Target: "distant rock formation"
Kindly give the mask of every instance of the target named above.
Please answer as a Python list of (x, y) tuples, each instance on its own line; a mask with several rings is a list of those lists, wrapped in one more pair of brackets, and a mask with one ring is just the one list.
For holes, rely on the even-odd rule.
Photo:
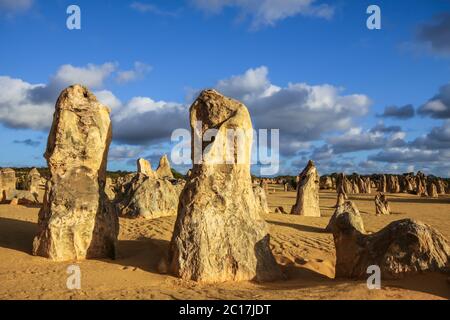
[(137, 161), (137, 172), (145, 175), (152, 178), (156, 178), (156, 173), (152, 170), (150, 162), (145, 159), (141, 158), (140, 157)]
[(14, 170), (10, 168), (3, 168), (5, 169), (0, 169), (0, 196), (3, 195), (4, 191), (16, 190), (16, 175)]
[(337, 201), (335, 207), (337, 208), (345, 203), (346, 200), (348, 200), (348, 196), (343, 192), (342, 191), (338, 193), (337, 197)]
[(177, 215), (177, 211), (180, 193), (184, 185), (184, 180), (183, 182), (172, 179), (163, 179), (151, 177), (143, 173), (139, 173), (134, 176), (132, 180), (126, 183), (123, 193), (116, 198), (115, 204), (120, 215), (132, 218), (142, 217), (148, 219), (152, 219), (167, 216)]
[(336, 251), (336, 278), (367, 279), (367, 270), (369, 266), (374, 265), (380, 267), (382, 279), (393, 279), (400, 278), (406, 275), (429, 271), (439, 271), (447, 267), (449, 262), (450, 248), (448, 242), (438, 231), (427, 225), (420, 222), (408, 219), (393, 222), (378, 232), (368, 235), (361, 231), (360, 221), (353, 220), (353, 212), (345, 211), (336, 218), (333, 235)]
[(345, 201), (343, 205), (338, 206), (332, 216), (325, 230), (328, 232), (333, 233), (336, 231), (338, 217), (345, 213), (349, 213), (349, 218), (354, 226), (362, 233), (366, 233), (365, 232), (363, 221), (359, 211), (355, 203), (351, 201)]
[(391, 213), (389, 203), (384, 193), (378, 193), (375, 197), (375, 207), (376, 215), (390, 215)]
[(436, 185), (434, 182), (429, 182), (427, 186), (427, 192), (429, 197), (434, 198), (438, 198), (439, 196)]
[(264, 189), (257, 185), (255, 186), (253, 186), (253, 190), (255, 197), (257, 207), (259, 212), (266, 214), (270, 213), (269, 207), (268, 206), (266, 194), (264, 190)]
[[(190, 107), (190, 120), (193, 138), (201, 141), (205, 131), (212, 128), (217, 129), (216, 139), (208, 144), (192, 145), (192, 159), (194, 163), (191, 176), (181, 194), (177, 217), (169, 251), (169, 271), (182, 278), (209, 283), (228, 281), (251, 280), (265, 281), (279, 278), (281, 273), (270, 250), (267, 226), (258, 209), (252, 187), (250, 171), (250, 160), (253, 131), (249, 112), (242, 103), (223, 96), (215, 90), (204, 90)], [(227, 162), (223, 150), (224, 145), (239, 151), (239, 156), (235, 156), (232, 163)], [(238, 130), (241, 134), (240, 139), (226, 139), (229, 129)], [(196, 159), (197, 154), (203, 154), (203, 160), (199, 163)], [(196, 129), (196, 124), (200, 120), (202, 124), (201, 130)]]
[(159, 165), (156, 171), (157, 176), (160, 178), (174, 178), (171, 169), (169, 161), (167, 157), (167, 155), (163, 155), (160, 160)]
[(321, 176), (320, 179), (320, 189), (329, 190), (333, 189), (333, 184), (332, 177), (330, 176)]
[(320, 217), (319, 192), (319, 176), (316, 168), (313, 161), (310, 160), (304, 170), (300, 173), (299, 178), (299, 183), (297, 187), (297, 194), (296, 201), (295, 205), (291, 208), (291, 214), (307, 216), (312, 217)]
[(88, 258), (114, 258), (116, 254), (116, 243), (118, 231), (118, 219), (107, 198), (104, 191), (106, 175), (106, 161), (111, 138), (111, 122), (108, 108), (97, 101), (96, 97), (85, 87), (78, 85), (73, 85), (62, 91), (56, 104), (56, 108), (45, 154), (50, 171), (51, 177), (47, 185), (43, 207), (39, 213), (39, 231), (33, 243), (33, 254), (43, 256), (57, 261), (76, 260)]
[(46, 180), (42, 178), (39, 172), (36, 168), (33, 168), (33, 169), (29, 171), (25, 179), (25, 186), (26, 190), (28, 190), (32, 193), (38, 193), (42, 190), (45, 189)]

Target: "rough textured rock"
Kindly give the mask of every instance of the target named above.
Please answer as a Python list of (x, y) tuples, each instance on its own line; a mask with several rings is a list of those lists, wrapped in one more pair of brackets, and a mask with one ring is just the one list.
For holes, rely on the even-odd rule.
[(266, 214), (270, 213), (270, 210), (268, 206), (266, 194), (264, 190), (264, 189), (259, 186), (253, 186), (253, 191), (255, 196), (256, 204), (258, 209), (262, 214)]
[(391, 193), (398, 193), (400, 192), (400, 188), (398, 176), (394, 175), (387, 175), (387, 191)]
[(168, 158), (167, 159), (167, 155), (163, 155), (160, 160), (159, 165), (156, 171), (157, 177), (162, 178), (173, 178), (173, 176)]
[(335, 206), (336, 208), (344, 204), (347, 199), (348, 201), (348, 196), (343, 192), (339, 192), (337, 196), (337, 201)]
[(11, 190), (15, 190), (16, 188), (16, 175), (14, 170), (10, 168), (3, 168), (5, 169), (0, 169), (0, 192)]
[(51, 129), (49, 134), (47, 148), (45, 153), (51, 177), (47, 184), (43, 207), (39, 213), (39, 231), (33, 243), (33, 255), (39, 255), (60, 261), (90, 258), (114, 258), (116, 251), (116, 243), (118, 231), (118, 218), (104, 192), (106, 173), (106, 162), (111, 136), (111, 122), (108, 108), (97, 101), (96, 97), (85, 87), (78, 85), (74, 85), (62, 91), (58, 99)]
[(427, 188), (427, 192), (429, 197), (434, 198), (438, 198), (439, 196), (436, 185), (434, 182), (429, 182)]
[(362, 233), (365, 233), (364, 225), (359, 211), (355, 203), (351, 201), (345, 201), (343, 205), (338, 206), (332, 216), (325, 230), (330, 233), (334, 233), (337, 227), (337, 221), (338, 217), (345, 213), (349, 213), (349, 218), (354, 226)]
[(422, 197), (427, 197), (428, 195), (427, 188), (427, 184), (425, 175), (419, 171), (416, 176), (416, 194)]
[(389, 203), (384, 193), (378, 193), (375, 197), (375, 207), (376, 215), (388, 215), (391, 213)]
[(176, 215), (178, 206), (179, 198), (183, 185), (176, 180), (162, 179), (155, 179), (139, 172), (125, 187), (123, 195), (115, 202), (119, 213), (123, 216), (133, 218), (142, 217), (147, 219), (151, 219), (166, 216)]
[(8, 190), (4, 190), (3, 193), (3, 197), (2, 202), (5, 203), (9, 203), (15, 199), (17, 199), (17, 203), (23, 205), (32, 205), (39, 204), (38, 194), (36, 192), (32, 192), (27, 190), (14, 190), (10, 189)]
[(33, 193), (37, 193), (45, 188), (45, 181), (41, 176), (39, 172), (36, 168), (33, 168), (27, 175), (25, 180), (25, 184), (26, 190), (28, 190)]
[[(179, 207), (169, 252), (169, 268), (172, 273), (182, 278), (211, 283), (226, 281), (253, 280), (262, 281), (278, 279), (281, 274), (269, 246), (269, 236), (266, 223), (259, 213), (253, 192), (250, 171), (250, 158), (253, 133), (249, 112), (245, 106), (239, 102), (223, 96), (214, 90), (204, 90), (190, 108), (190, 120), (193, 141), (198, 141), (192, 144), (192, 158), (194, 163), (191, 176), (181, 194)], [(217, 128), (216, 140), (198, 144), (207, 129)], [(223, 151), (226, 146), (240, 151), (238, 156), (234, 153), (233, 163), (228, 163)], [(240, 130), (241, 139), (225, 139), (230, 129)], [(201, 130), (196, 129), (197, 120), (202, 122)], [(198, 162), (197, 154), (203, 154), (202, 162)]]
[(280, 206), (275, 209), (275, 213), (282, 214), (287, 214), (289, 213), (285, 211), (284, 208), (285, 207)]
[(400, 278), (406, 275), (429, 271), (437, 271), (445, 269), (449, 262), (450, 248), (448, 242), (438, 231), (427, 225), (420, 222), (408, 219), (393, 222), (377, 233), (366, 235), (359, 230), (359, 225), (355, 225), (351, 218), (351, 213), (345, 212), (337, 218), (336, 227), (333, 232), (333, 236), (336, 249), (336, 278), (367, 279), (367, 268), (372, 265), (376, 265), (380, 267), (382, 279), (393, 279)]
[(387, 184), (386, 175), (381, 175), (379, 180), (378, 187), (378, 191), (382, 193), (386, 193), (387, 191)]
[(297, 187), (297, 194), (296, 201), (295, 205), (291, 208), (291, 214), (307, 216), (314, 217), (320, 217), (319, 194), (319, 176), (316, 168), (312, 160), (310, 160), (304, 170), (300, 173), (299, 178), (299, 183)]
[(342, 192), (346, 194), (350, 194), (353, 193), (353, 185), (347, 178), (344, 173), (340, 173), (337, 178), (336, 187), (337, 193)]
[[(156, 173), (152, 170), (150, 162), (142, 158), (139, 158), (137, 161), (137, 172), (153, 178), (156, 178)], [(166, 170), (165, 168), (161, 170)], [(170, 166), (169, 169), (170, 171)]]
[(105, 187), (105, 194), (107, 195), (108, 199), (112, 201), (114, 200), (116, 196), (115, 189), (115, 185), (113, 179), (109, 178), (106, 178)]
[(320, 179), (320, 189), (322, 189), (329, 190), (333, 188), (333, 182), (331, 176), (321, 176)]

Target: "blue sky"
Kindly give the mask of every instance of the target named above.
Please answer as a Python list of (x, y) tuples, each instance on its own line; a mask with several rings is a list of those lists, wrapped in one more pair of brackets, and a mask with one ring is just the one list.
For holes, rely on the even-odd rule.
[[(114, 140), (110, 152), (109, 168), (134, 170), (135, 159), (142, 156), (150, 159), (154, 165), (161, 154), (170, 151), (170, 133), (174, 128), (188, 126), (187, 109), (198, 91), (212, 86), (226, 94), (243, 101), (249, 108), (256, 128), (279, 128), (281, 149), (280, 173), (297, 174), (311, 157), (317, 162), (321, 173), (340, 171), (366, 173), (420, 171), (450, 177), (450, 0), (385, 1), (235, 0), (137, 1), (78, 1), (0, 0), (0, 35), (2, 44), (0, 52), (0, 166), (44, 166), (45, 162), (42, 156), (57, 94), (62, 88), (75, 82), (87, 84), (102, 101), (112, 106)], [(382, 30), (368, 30), (366, 9), (371, 3), (381, 7)], [(66, 9), (71, 3), (81, 7), (81, 30), (68, 30)], [(390, 105), (393, 116), (381, 116)], [(414, 117), (400, 112), (413, 109)]]

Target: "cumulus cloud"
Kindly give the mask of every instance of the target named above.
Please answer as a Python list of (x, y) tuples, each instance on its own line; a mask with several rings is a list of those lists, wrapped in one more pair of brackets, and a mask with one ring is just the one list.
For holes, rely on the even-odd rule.
[(421, 41), (427, 44), (432, 51), (437, 53), (446, 55), (450, 54), (450, 13), (445, 13), (434, 16), (431, 22), (426, 23), (419, 26), (417, 33), (417, 38)]
[(431, 150), (450, 149), (450, 120), (446, 120), (442, 125), (443, 126), (433, 127), (430, 132), (422, 137), (420, 137), (411, 142), (411, 146), (418, 148)]
[(450, 83), (441, 87), (438, 94), (437, 94), (427, 102), (419, 108), (418, 112), (419, 114), (429, 116), (436, 119), (450, 119)]
[(405, 120), (414, 117), (415, 113), (414, 107), (410, 104), (401, 107), (395, 106), (389, 106), (385, 107), (383, 114), (380, 115), (380, 117), (391, 118), (395, 118), (401, 120)]
[(152, 70), (152, 67), (144, 63), (140, 62), (136, 62), (134, 63), (134, 67), (132, 70), (120, 71), (118, 73), (116, 78), (117, 82), (122, 83), (126, 83), (137, 80), (142, 79), (145, 75), (146, 74)]
[[(54, 110), (54, 106), (58, 96), (65, 87), (78, 83), (85, 85), (91, 89), (100, 89), (104, 86), (107, 79), (114, 73), (117, 68), (117, 64), (109, 62), (99, 65), (89, 64), (83, 67), (79, 67), (67, 64), (59, 67), (55, 74), (52, 76), (47, 84), (32, 84), (25, 81), (7, 76), (0, 76), (0, 122), (7, 126), (17, 128), (29, 128), (37, 130), (49, 129), (51, 123)], [(98, 95), (99, 100), (111, 107), (113, 109), (119, 107), (122, 103), (110, 91), (104, 90), (99, 90), (94, 93)]]
[(101, 103), (104, 104), (114, 111), (115, 110), (122, 106), (122, 103), (111, 91), (107, 90), (98, 90), (100, 91), (95, 91), (94, 94)]
[(255, 127), (267, 129), (280, 129), (281, 145), (285, 144), (289, 145), (292, 141), (305, 142), (321, 139), (325, 133), (345, 130), (351, 127), (353, 119), (367, 114), (371, 101), (367, 96), (360, 94), (343, 95), (343, 89), (328, 84), (318, 85), (309, 85), (305, 83), (290, 83), (284, 87), (272, 84), (268, 78), (268, 68), (263, 66), (258, 68), (247, 70), (244, 74), (231, 77), (218, 82), (216, 88), (224, 94), (244, 102), (249, 108)]
[(5, 76), (0, 76), (0, 122), (6, 126), (14, 128), (29, 128), (39, 130), (49, 128), (54, 110), (54, 101), (51, 102), (47, 100), (38, 101), (34, 101), (29, 97), (32, 91), (45, 88), (45, 85), (41, 84), (31, 84), (20, 79), (16, 79)]
[(134, 97), (114, 114), (112, 118), (114, 131), (114, 139), (119, 142), (135, 145), (142, 144), (147, 144), (151, 142), (155, 142), (162, 139), (169, 141), (172, 131), (178, 128), (188, 128), (188, 106), (172, 102), (159, 101), (155, 101), (148, 97)]
[(192, 4), (196, 7), (210, 14), (218, 14), (225, 8), (230, 7), (235, 8), (239, 11), (239, 15), (243, 17), (247, 16), (251, 18), (251, 25), (254, 30), (263, 26), (273, 26), (278, 22), (287, 18), (299, 15), (305, 15), (328, 19), (332, 17), (334, 13), (334, 8), (326, 4), (320, 4), (314, 0), (286, 0), (282, 1), (274, 0), (191, 0)]

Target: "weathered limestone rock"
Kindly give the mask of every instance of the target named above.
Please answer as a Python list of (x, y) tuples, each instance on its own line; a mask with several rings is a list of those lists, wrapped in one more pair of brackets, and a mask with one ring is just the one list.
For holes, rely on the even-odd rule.
[(107, 177), (106, 179), (105, 188), (105, 194), (107, 195), (108, 199), (112, 201), (115, 199), (116, 195), (115, 190), (115, 186), (113, 181), (111, 178)]
[(183, 185), (176, 180), (162, 179), (158, 179), (152, 178), (139, 172), (125, 187), (124, 194), (116, 202), (116, 206), (120, 215), (132, 218), (142, 217), (148, 219), (152, 219), (167, 216), (176, 215), (178, 206), (179, 198)]
[(44, 188), (45, 188), (45, 184), (39, 172), (36, 168), (33, 168), (27, 175), (25, 180), (25, 184), (26, 190), (28, 190), (33, 193), (37, 193)]
[(420, 222), (408, 219), (393, 222), (377, 233), (366, 235), (359, 230), (360, 226), (355, 224), (351, 213), (345, 212), (336, 219), (336, 227), (333, 232), (333, 236), (336, 249), (336, 278), (367, 279), (367, 268), (371, 265), (376, 265), (380, 267), (382, 279), (393, 279), (400, 278), (406, 275), (429, 271), (439, 271), (445, 269), (449, 262), (450, 247), (447, 241), (438, 231), (427, 225)]
[(416, 176), (416, 194), (422, 197), (427, 197), (428, 195), (427, 188), (427, 184), (426, 177), (423, 173), (419, 171)]
[(257, 208), (258, 208), (259, 212), (266, 214), (270, 213), (270, 210), (268, 206), (266, 194), (264, 190), (264, 189), (259, 186), (253, 186), (253, 191), (255, 196)]
[(375, 197), (375, 203), (376, 215), (388, 215), (391, 213), (389, 203), (384, 193), (378, 193)]
[(343, 205), (337, 207), (328, 224), (325, 230), (330, 233), (334, 233), (337, 227), (337, 220), (342, 214), (347, 213), (352, 223), (355, 227), (358, 230), (362, 233), (366, 233), (365, 232), (363, 221), (359, 211), (355, 203), (351, 201), (345, 201)]
[(322, 189), (329, 190), (333, 188), (333, 182), (331, 176), (321, 176), (320, 179), (320, 189)]
[(343, 192), (339, 192), (337, 196), (337, 201), (335, 206), (336, 208), (344, 204), (347, 199), (348, 201), (348, 196)]
[(12, 201), (16, 201), (13, 199), (17, 199), (17, 203), (23, 205), (32, 205), (39, 204), (38, 194), (36, 192), (32, 192), (27, 190), (14, 190), (10, 189), (8, 190), (4, 190), (3, 193), (3, 197), (2, 202), (6, 203), (10, 203)]
[(340, 173), (337, 178), (336, 187), (337, 192), (344, 192), (345, 194), (349, 194), (353, 193), (353, 187), (352, 183), (348, 180), (344, 173)]
[(370, 177), (366, 177), (364, 180), (365, 188), (365, 193), (370, 194), (372, 191), (371, 182)]
[(400, 187), (399, 183), (398, 176), (394, 175), (387, 175), (387, 188), (388, 192), (393, 193), (399, 193), (400, 191)]
[(168, 158), (167, 159), (167, 155), (163, 155), (160, 160), (159, 165), (156, 171), (157, 177), (162, 178), (173, 178), (173, 176)]
[(437, 188), (434, 182), (429, 182), (427, 188), (428, 196), (432, 198), (438, 198), (439, 196), (438, 191), (437, 193)]
[[(137, 161), (137, 172), (148, 176), (154, 178), (156, 178), (156, 173), (152, 170), (150, 162), (142, 158), (139, 158)], [(164, 169), (161, 170), (165, 170), (165, 167)], [(170, 171), (170, 166), (169, 169)]]
[(16, 175), (14, 170), (10, 168), (3, 168), (5, 169), (0, 169), (0, 192), (12, 190), (16, 190)]
[(95, 258), (115, 257), (118, 228), (118, 218), (104, 192), (106, 173), (106, 162), (111, 136), (111, 122), (108, 108), (97, 101), (96, 97), (85, 87), (78, 85), (73, 85), (63, 90), (58, 99), (45, 155), (51, 173), (51, 177), (47, 184), (43, 207), (39, 213), (39, 231), (33, 243), (33, 254), (42, 256), (59, 261)]
[(19, 199), (17, 198), (13, 198), (10, 202), (9, 204), (13, 206), (15, 206), (19, 204)]
[(285, 211), (284, 208), (285, 207), (280, 206), (275, 209), (275, 213), (282, 214), (287, 214), (289, 213)]
[[(204, 90), (190, 108), (190, 120), (193, 140), (192, 151), (193, 168), (191, 177), (180, 195), (178, 213), (170, 246), (169, 259), (169, 270), (181, 278), (210, 283), (226, 281), (251, 280), (265, 281), (279, 278), (281, 274), (269, 246), (269, 236), (266, 223), (259, 213), (252, 187), (250, 171), (250, 159), (253, 134), (249, 112), (245, 106), (239, 102), (223, 96), (214, 90)], [(214, 141), (201, 143), (204, 132), (211, 128), (218, 129)], [(238, 139), (227, 139), (230, 128), (240, 132)], [(236, 151), (232, 160), (223, 154), (227, 147)], [(197, 129), (197, 121), (201, 121), (201, 128)], [(199, 154), (203, 155), (202, 159), (197, 158)]]
[(297, 187), (297, 196), (295, 205), (291, 208), (291, 214), (307, 216), (314, 217), (320, 217), (319, 194), (319, 176), (316, 168), (312, 160), (310, 160), (304, 170), (300, 173), (299, 178), (299, 183)]
[(386, 175), (381, 175), (379, 180), (378, 191), (382, 193), (386, 193), (387, 191), (387, 184)]

